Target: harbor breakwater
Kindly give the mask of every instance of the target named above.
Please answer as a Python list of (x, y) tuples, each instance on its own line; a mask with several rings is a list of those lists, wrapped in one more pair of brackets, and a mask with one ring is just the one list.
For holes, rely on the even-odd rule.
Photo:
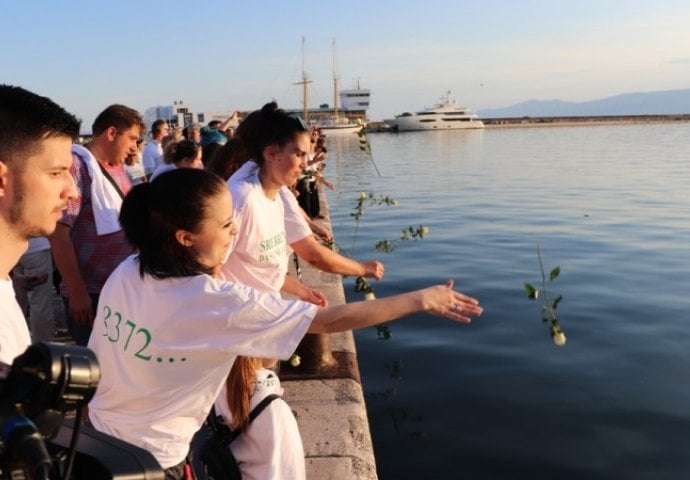
[(669, 122), (686, 122), (690, 121), (690, 114), (674, 114), (672, 115), (618, 115), (596, 116), (573, 116), (551, 117), (536, 117), (526, 116), (522, 117), (488, 118), (482, 119), (484, 125), (488, 128), (513, 127), (550, 126), (578, 126), (632, 124), (660, 123)]
[[(618, 115), (596, 116), (559, 116), (555, 117), (533, 116), (490, 118), (480, 118), (484, 124), (486, 128), (512, 128), (529, 127), (560, 126), (565, 127), (576, 126), (644, 124), (690, 122), (690, 114), (661, 114), (657, 115)], [(394, 132), (395, 130), (382, 121), (367, 122), (367, 132)]]

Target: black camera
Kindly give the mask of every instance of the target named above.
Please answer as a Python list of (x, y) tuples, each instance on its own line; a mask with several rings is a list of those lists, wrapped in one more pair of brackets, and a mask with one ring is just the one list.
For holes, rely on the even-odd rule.
[(86, 347), (39, 342), (32, 345), (9, 366), (3, 365), (0, 371), (0, 479), (50, 479), (54, 480), (83, 479), (164, 479), (163, 470), (149, 452), (85, 426), (81, 426), (82, 409), (94, 395), (100, 376), (100, 369), (94, 353)]

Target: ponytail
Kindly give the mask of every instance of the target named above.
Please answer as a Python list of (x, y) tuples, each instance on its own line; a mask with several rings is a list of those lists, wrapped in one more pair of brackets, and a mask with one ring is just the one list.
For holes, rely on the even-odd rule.
[(307, 132), (308, 128), (304, 123), (301, 118), (288, 115), (284, 110), (279, 109), (276, 102), (270, 102), (263, 106), (260, 112), (256, 127), (249, 137), (243, 135), (244, 131), (239, 133), (240, 137), (254, 157), (254, 159), (259, 166), (263, 166), (263, 152), (266, 147), (270, 145), (285, 146), (288, 142), (293, 141), (298, 133)]
[(209, 203), (228, 188), (218, 176), (199, 169), (176, 169), (162, 174), (153, 181), (135, 186), (124, 199), (119, 218), (128, 242), (138, 251), (141, 276), (147, 273), (157, 278), (184, 277), (202, 274), (212, 274), (213, 269), (200, 263), (196, 251), (179, 243), (176, 237), (176, 231), (183, 230), (197, 233), (201, 228)]
[(130, 245), (137, 250), (146, 249), (146, 244), (148, 240), (146, 233), (147, 227), (150, 223), (150, 210), (151, 184), (147, 182), (134, 186), (123, 201), (119, 216), (119, 221), (125, 233), (126, 238)]
[(246, 428), (249, 422), (250, 406), (250, 401), (251, 397), (254, 392), (254, 383), (256, 380), (256, 372), (261, 366), (261, 360), (257, 358), (251, 357), (238, 356), (233, 364), (232, 368), (226, 382), (227, 392), (226, 398), (232, 417), (230, 428), (233, 430)]

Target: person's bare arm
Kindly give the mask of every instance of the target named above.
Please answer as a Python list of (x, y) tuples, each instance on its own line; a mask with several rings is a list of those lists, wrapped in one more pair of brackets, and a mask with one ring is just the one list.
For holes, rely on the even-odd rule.
[(362, 263), (341, 255), (319, 243), (313, 235), (311, 235), (290, 245), (300, 258), (319, 269), (326, 272), (349, 276), (361, 276), (378, 280), (382, 278), (384, 274), (384, 267), (382, 263), (374, 260)]
[(234, 127), (237, 125), (239, 117), (239, 112), (237, 111), (233, 111), (233, 112), (230, 117), (229, 117), (220, 124), (217, 129), (218, 131), (223, 132), (228, 128), (230, 127)]
[(453, 281), (448, 281), (446, 285), (440, 285), (372, 301), (365, 301), (350, 303), (319, 309), (308, 331), (310, 333), (331, 333), (372, 326), (393, 320), (418, 312), (425, 312), (450, 319), (460, 323), (470, 323), (472, 317), (479, 315), (483, 312), (477, 300), (453, 290)]
[(327, 306), (328, 302), (324, 294), (318, 290), (312, 288), (302, 283), (292, 276), (286, 275), (284, 284), (281, 289), (281, 292), (292, 294), (301, 300), (323, 307)]
[(48, 237), (51, 245), (51, 249), (55, 264), (63, 279), (67, 287), (69, 294), (69, 306), (72, 317), (78, 324), (89, 325), (93, 324), (94, 314), (90, 297), (88, 293), (82, 276), (80, 272), (73, 243), (70, 237), (70, 228), (65, 225), (58, 223), (55, 232)]
[(319, 237), (325, 242), (329, 242), (332, 240), (332, 236), (329, 230), (322, 226), (318, 223), (310, 218), (305, 214), (305, 220), (309, 226), (309, 227), (314, 234)]

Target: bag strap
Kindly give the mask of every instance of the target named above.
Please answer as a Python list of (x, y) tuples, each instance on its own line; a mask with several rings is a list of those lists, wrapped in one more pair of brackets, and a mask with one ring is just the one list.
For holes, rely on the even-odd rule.
[[(219, 420), (219, 417), (216, 413), (214, 404), (211, 409), (208, 419), (209, 425), (222, 443), (227, 446), (244, 431), (241, 429), (232, 430), (226, 425)], [(276, 399), (280, 398), (280, 396), (276, 394), (269, 394), (259, 402), (249, 414), (248, 425), (252, 423), (263, 411), (270, 403)]]
[(101, 171), (109, 182), (113, 185), (115, 189), (122, 199), (126, 198), (120, 187), (110, 174), (103, 166), (100, 162), (96, 161)]

